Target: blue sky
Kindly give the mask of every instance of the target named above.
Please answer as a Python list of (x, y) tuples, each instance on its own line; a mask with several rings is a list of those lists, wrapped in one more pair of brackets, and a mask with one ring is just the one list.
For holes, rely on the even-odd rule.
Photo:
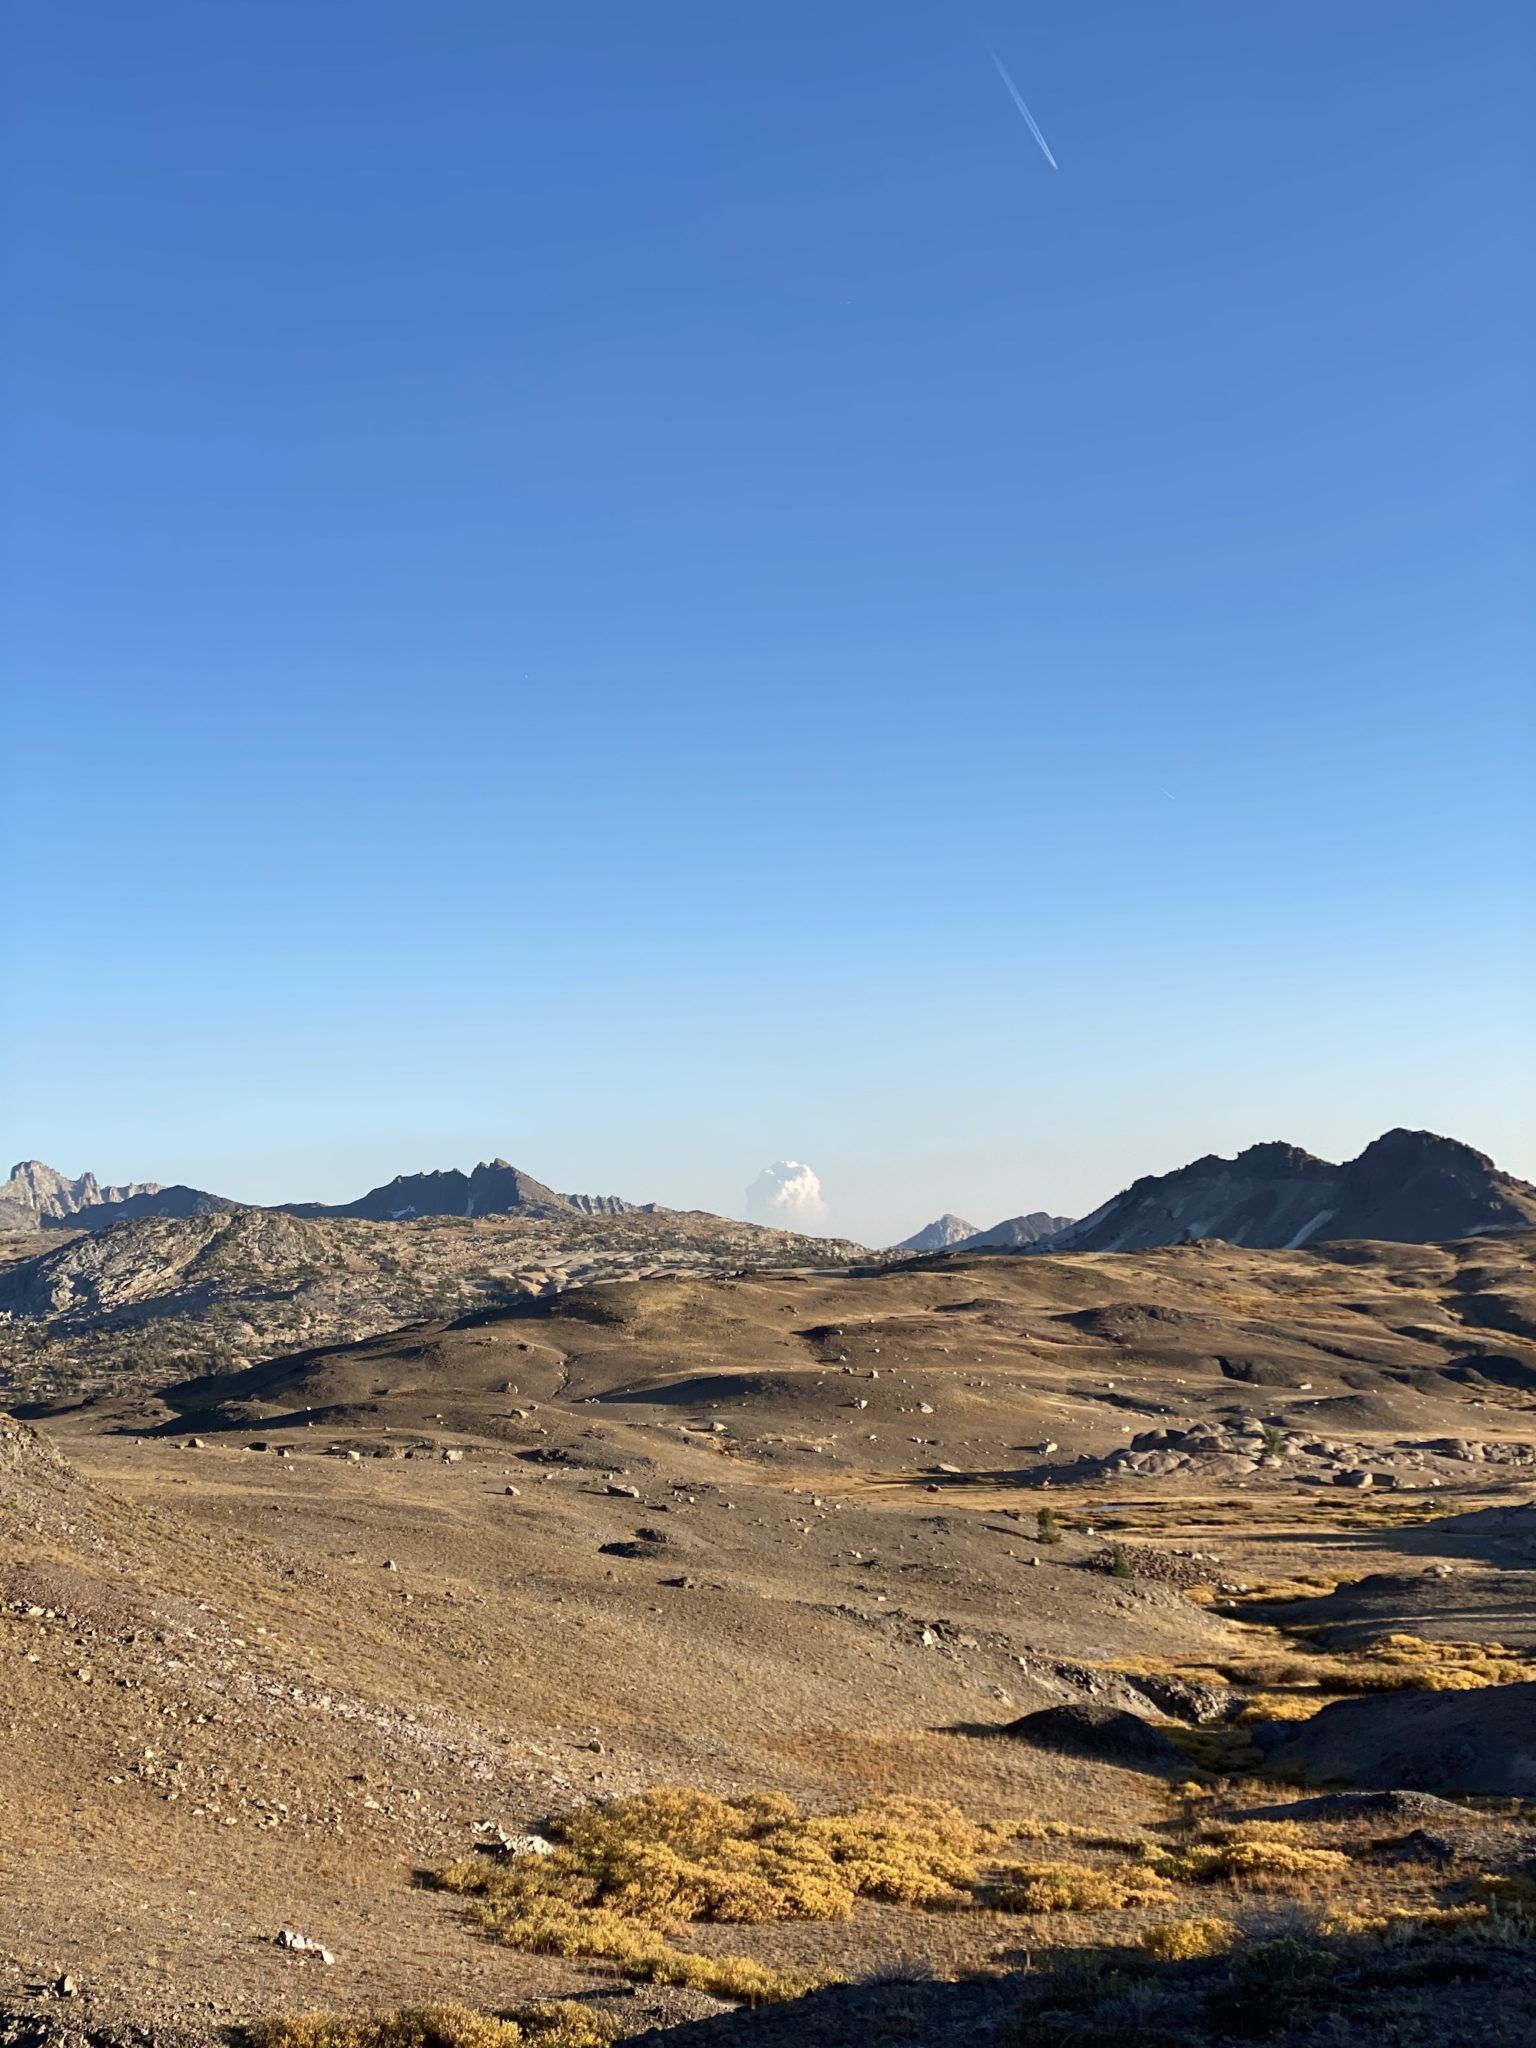
[(5, 14), (5, 956), (0, 1124), (12, 1154), (268, 1199), (348, 1195), (394, 1171), (504, 1154), (559, 1185), (731, 1210), (767, 1159), (810, 1159), (841, 1229), (880, 1240), (950, 1206), (984, 1223), (1026, 1207), (1082, 1212), (1136, 1174), (1277, 1135), (1339, 1157), (1395, 1122), (1450, 1130), (1536, 1176), (1531, 520), (1529, 133), (1536, 20), (1516, 3), (1070, 0), (980, 10), (1062, 167), (1036, 149), (963, 9), (931, 0), (565, 0), (220, 0), (15, 0)]

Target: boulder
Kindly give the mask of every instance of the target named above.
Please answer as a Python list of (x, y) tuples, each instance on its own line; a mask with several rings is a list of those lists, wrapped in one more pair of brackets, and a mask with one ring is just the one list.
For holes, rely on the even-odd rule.
[(1189, 1768), (1185, 1757), (1162, 1730), (1130, 1711), (1084, 1702), (1041, 1709), (1005, 1725), (999, 1732), (1055, 1752), (1128, 1766)]

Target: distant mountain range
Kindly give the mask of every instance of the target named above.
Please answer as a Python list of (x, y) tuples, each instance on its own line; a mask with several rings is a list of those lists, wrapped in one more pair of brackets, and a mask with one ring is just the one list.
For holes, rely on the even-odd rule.
[(985, 1231), (949, 1211), (892, 1249), (921, 1253), (957, 1249), (973, 1250), (1018, 1249), (1032, 1244), (1065, 1228), (1073, 1219), (1040, 1211), (1010, 1218)]
[(565, 1195), (557, 1192), (501, 1159), (477, 1165), (470, 1174), (454, 1169), (399, 1176), (346, 1205), (278, 1204), (286, 1213), (302, 1216), (353, 1217), (379, 1221), (408, 1220), (424, 1216), (555, 1215), (574, 1210), (587, 1215), (621, 1215), (635, 1212), (640, 1206), (616, 1196)]
[(1053, 1238), (1072, 1224), (1073, 1219), (1040, 1211), (1006, 1219), (989, 1230), (978, 1232), (964, 1242), (963, 1249), (974, 1250), (1020, 1249), (1036, 1245)]
[[(1164, 1175), (1143, 1177), (1081, 1221), (1039, 1211), (1013, 1216), (984, 1231), (947, 1212), (893, 1249), (918, 1255), (955, 1251), (1124, 1251), (1215, 1237), (1252, 1248), (1293, 1248), (1344, 1237), (1425, 1243), (1536, 1226), (1536, 1187), (1505, 1173), (1468, 1145), (1431, 1133), (1397, 1129), (1374, 1141), (1354, 1160), (1338, 1165), (1282, 1143), (1258, 1144), (1229, 1159), (1210, 1155)], [(290, 1203), (267, 1205), (271, 1211), (297, 1217), (400, 1221), (437, 1217), (605, 1218), (656, 1212), (655, 1205), (636, 1205), (619, 1197), (560, 1193), (498, 1157), (467, 1172), (456, 1169), (402, 1175), (346, 1204)], [(37, 1161), (19, 1163), (0, 1187), (0, 1230), (97, 1229), (144, 1217), (185, 1218), (253, 1207), (197, 1188), (148, 1182), (103, 1186), (90, 1172), (72, 1179)]]
[(895, 1246), (896, 1250), (923, 1253), (951, 1248), (977, 1235), (978, 1227), (951, 1212), (947, 1212)]
[(650, 1205), (635, 1205), (616, 1196), (561, 1195), (498, 1157), (467, 1174), (455, 1169), (399, 1176), (348, 1204), (292, 1203), (255, 1206), (187, 1186), (146, 1182), (117, 1187), (101, 1185), (91, 1172), (72, 1180), (39, 1161), (20, 1162), (0, 1189), (0, 1229), (25, 1230), (54, 1227), (98, 1231), (120, 1221), (148, 1216), (186, 1217), (260, 1206), (299, 1217), (332, 1217), (390, 1221), (435, 1216), (535, 1215), (624, 1215)]
[(108, 1221), (147, 1215), (182, 1216), (232, 1208), (235, 1204), (187, 1187), (144, 1182), (116, 1186), (102, 1185), (91, 1172), (72, 1179), (36, 1160), (15, 1164), (7, 1181), (0, 1185), (0, 1230), (33, 1230), (51, 1225), (73, 1228), (100, 1228), (97, 1218)]
[(1317, 1242), (1343, 1239), (1436, 1242), (1496, 1232), (1536, 1228), (1536, 1187), (1499, 1170), (1491, 1159), (1460, 1142), (1428, 1132), (1396, 1129), (1373, 1141), (1358, 1157), (1340, 1166), (1283, 1143), (1256, 1144), (1229, 1160), (1211, 1154), (1168, 1174), (1141, 1178), (1096, 1211), (1032, 1248), (1052, 1252), (1138, 1250), (1210, 1237), (1253, 1248), (1298, 1248)]

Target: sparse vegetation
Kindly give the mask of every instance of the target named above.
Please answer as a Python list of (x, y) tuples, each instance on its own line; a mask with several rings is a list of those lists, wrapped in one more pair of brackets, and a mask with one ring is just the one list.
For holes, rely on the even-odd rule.
[(1247, 1822), (1231, 1826), (1215, 1825), (1204, 1838), (1175, 1849), (1159, 1847), (1148, 1851), (1149, 1867), (1170, 1882), (1189, 1884), (1224, 1883), (1239, 1891), (1304, 1896), (1338, 1883), (1350, 1867), (1350, 1858), (1343, 1851), (1307, 1845), (1302, 1830), (1294, 1823)]
[(1038, 1510), (1036, 1518), (1037, 1538), (1042, 1543), (1050, 1545), (1060, 1543), (1062, 1539), (1062, 1530), (1059, 1518), (1054, 1509), (1048, 1506), (1043, 1506)]
[(1238, 1932), (1233, 1922), (1219, 1916), (1206, 1916), (1167, 1921), (1146, 1930), (1140, 1938), (1140, 1946), (1145, 1953), (1158, 1960), (1169, 1962), (1208, 1958), (1226, 1952), (1237, 1940)]
[(571, 2000), (538, 2003), (513, 2015), (498, 2017), (448, 2003), (404, 2008), (382, 2013), (307, 2013), (282, 2017), (255, 2029), (256, 2048), (608, 2048), (619, 2032), (613, 2020)]
[(729, 1801), (689, 1788), (667, 1787), (597, 1805), (550, 1826), (559, 1846), (552, 1854), (496, 1864), (472, 1857), (440, 1873), (439, 1884), (472, 1900), (477, 1915), (508, 1944), (535, 1952), (606, 1958), (628, 1975), (758, 2001), (796, 1995), (806, 1984), (743, 1958), (704, 1957), (674, 1948), (664, 1935), (695, 1921), (753, 1926), (782, 1920), (831, 1920), (845, 1917), (861, 1897), (925, 1908), (963, 1905), (978, 1878), (982, 1861), (1007, 1835), (975, 1824), (953, 1807), (937, 1801), (891, 1800), (826, 1817), (804, 1817), (781, 1795), (760, 1795)]
[(1257, 1770), (1262, 1765), (1263, 1757), (1245, 1727), (1234, 1725), (1191, 1727), (1168, 1725), (1163, 1731), (1171, 1742), (1199, 1769), (1217, 1776), (1238, 1776)]
[(1042, 1863), (1005, 1869), (987, 1901), (998, 1910), (1034, 1914), (1061, 1912), (1093, 1913), (1149, 1903), (1165, 1895), (1167, 1887), (1160, 1874), (1149, 1864), (1125, 1864), (1112, 1868), (1063, 1863)]

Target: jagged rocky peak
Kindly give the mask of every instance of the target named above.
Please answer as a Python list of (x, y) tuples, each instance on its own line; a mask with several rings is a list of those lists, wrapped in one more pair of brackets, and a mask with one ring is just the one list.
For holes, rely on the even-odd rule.
[(106, 1203), (116, 1203), (155, 1196), (162, 1191), (159, 1183), (145, 1182), (103, 1187), (92, 1171), (73, 1178), (36, 1159), (15, 1163), (7, 1180), (0, 1184), (0, 1228), (40, 1228), (44, 1222), (59, 1222)]
[(1536, 1188), (1500, 1170), (1491, 1159), (1467, 1145), (1431, 1132), (1396, 1129), (1371, 1142), (1355, 1159), (1337, 1164), (1275, 1141), (1252, 1146), (1229, 1159), (1210, 1154), (1170, 1173), (1144, 1177), (1049, 1243), (1050, 1250), (1126, 1251), (1213, 1237), (1252, 1247), (1293, 1249), (1342, 1238), (1430, 1243), (1500, 1231), (1536, 1229)]
[(576, 1211), (586, 1214), (629, 1214), (635, 1206), (615, 1196), (563, 1195), (500, 1157), (479, 1163), (468, 1173), (456, 1168), (400, 1175), (351, 1202), (337, 1205), (284, 1204), (289, 1213), (305, 1216), (353, 1217), (379, 1221), (405, 1221), (431, 1216), (554, 1215)]

